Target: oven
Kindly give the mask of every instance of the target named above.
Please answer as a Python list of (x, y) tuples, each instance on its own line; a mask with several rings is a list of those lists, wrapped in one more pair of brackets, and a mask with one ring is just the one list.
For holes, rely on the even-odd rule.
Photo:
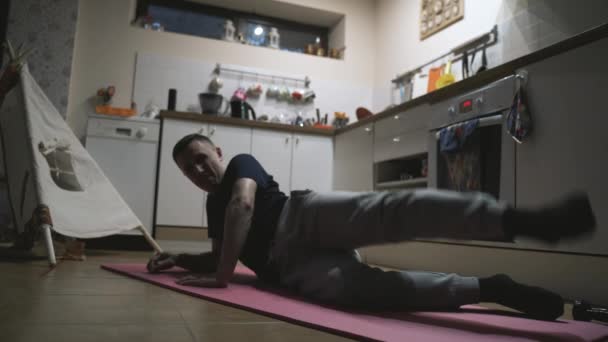
[(428, 187), (461, 191), (479, 191), (487, 193), (502, 201), (515, 205), (515, 142), (507, 132), (505, 119), (515, 94), (515, 76), (509, 76), (484, 87), (460, 96), (432, 105), (431, 123), (428, 138)]

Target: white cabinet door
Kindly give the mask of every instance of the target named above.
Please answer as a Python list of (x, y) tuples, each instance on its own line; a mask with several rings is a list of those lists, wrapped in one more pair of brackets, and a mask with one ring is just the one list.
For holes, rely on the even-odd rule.
[(334, 186), (334, 190), (351, 191), (373, 191), (373, 125), (369, 124), (336, 136), (335, 141)]
[(235, 156), (242, 153), (251, 154), (251, 128), (222, 125), (214, 124), (210, 124), (209, 127), (208, 137), (212, 140), (215, 145), (221, 149), (223, 157), (224, 165), (227, 166), (231, 159)]
[(164, 119), (162, 129), (160, 157), (160, 166), (158, 182), (158, 193), (156, 219), (156, 225), (195, 227), (204, 227), (205, 194), (185, 177), (174, 162), (172, 156), (172, 150), (177, 141), (186, 135), (199, 132), (203, 134), (207, 134), (207, 124), (199, 123), (192, 121), (186, 121), (170, 119)]
[(305, 135), (294, 134), (293, 150), (292, 157), (292, 167), (291, 190), (298, 190), (309, 189), (320, 192), (332, 191), (333, 167), (333, 141), (332, 137)]
[(253, 129), (252, 138), (252, 154), (260, 163), (264, 168), (275, 180), (279, 185), (280, 190), (289, 195), (291, 188), (291, 162), (292, 144), (293, 138), (291, 133), (257, 129)]

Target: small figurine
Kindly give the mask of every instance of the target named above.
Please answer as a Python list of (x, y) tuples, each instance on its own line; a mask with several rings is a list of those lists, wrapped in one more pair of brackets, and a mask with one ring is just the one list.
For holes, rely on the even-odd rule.
[(97, 92), (97, 96), (101, 98), (103, 105), (109, 105), (113, 96), (115, 93), (115, 87), (113, 86), (109, 86), (106, 88), (100, 88)]

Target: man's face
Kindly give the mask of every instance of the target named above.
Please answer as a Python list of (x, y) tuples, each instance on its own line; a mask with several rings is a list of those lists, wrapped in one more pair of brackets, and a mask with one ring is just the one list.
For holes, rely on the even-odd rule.
[(198, 141), (194, 140), (181, 153), (176, 156), (176, 162), (178, 166), (183, 173), (190, 180), (201, 189), (208, 192), (215, 192), (220, 184), (224, 170), (222, 164), (223, 159), (221, 150), (206, 142)]

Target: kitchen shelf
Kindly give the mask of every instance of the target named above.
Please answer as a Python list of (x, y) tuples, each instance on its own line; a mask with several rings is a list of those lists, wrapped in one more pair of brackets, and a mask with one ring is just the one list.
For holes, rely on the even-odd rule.
[(379, 189), (395, 188), (408, 187), (413, 187), (421, 185), (426, 185), (428, 181), (426, 177), (418, 177), (420, 178), (409, 179), (405, 180), (391, 181), (376, 183), (376, 188)]

